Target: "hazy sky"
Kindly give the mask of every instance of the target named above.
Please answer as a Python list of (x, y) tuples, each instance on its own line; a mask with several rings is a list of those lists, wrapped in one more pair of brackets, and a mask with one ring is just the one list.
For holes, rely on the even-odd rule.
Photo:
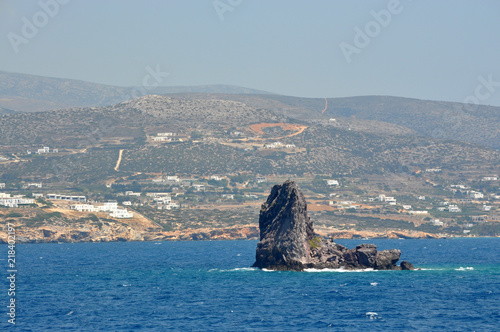
[(150, 67), (171, 74), (161, 78), (161, 85), (186, 85), (229, 84), (289, 95), (311, 97), (336, 97), (360, 95), (389, 95), (449, 101), (471, 101), (500, 106), (500, 1), (390, 1), (302, 1), (218, 0), (214, 1), (104, 0), (0, 0), (0, 70), (74, 79), (123, 86), (140, 86)]

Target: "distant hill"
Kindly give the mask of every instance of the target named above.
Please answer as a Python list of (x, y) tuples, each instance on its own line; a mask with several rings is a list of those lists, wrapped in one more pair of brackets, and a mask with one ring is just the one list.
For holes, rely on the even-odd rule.
[(361, 119), (380, 121), (403, 127), (419, 135), (435, 138), (449, 139), (479, 144), (500, 150), (500, 107), (478, 105), (474, 107), (460, 103), (422, 100), (406, 98), (385, 96), (365, 96), (341, 98), (305, 98), (276, 95), (239, 95), (217, 94), (177, 94), (176, 98), (218, 99), (239, 101), (253, 107), (271, 110), (277, 114), (305, 121), (327, 122), (330, 118)]
[(8, 109), (0, 107), (0, 114), (13, 114), (17, 112), (9, 109)]
[[(349, 119), (359, 130), (362, 120), (384, 122), (382, 126), (368, 121), (362, 130), (374, 133), (412, 134), (435, 138), (448, 139), (477, 144), (500, 150), (500, 107), (484, 106), (479, 105), (475, 107), (459, 103), (423, 100), (386, 96), (365, 96), (341, 98), (301, 98), (272, 94), (257, 90), (225, 85), (207, 85), (188, 87), (160, 87), (148, 90), (147, 94), (168, 95), (180, 100), (206, 100), (213, 99), (239, 102), (258, 110), (264, 110), (274, 113), (277, 117), (316, 123), (327, 123), (332, 118)], [(31, 75), (0, 72), (0, 107), (7, 110), (0, 110), (0, 114), (12, 113), (11, 109), (22, 112), (30, 112), (77, 107), (101, 106), (112, 105), (132, 99), (134, 88), (118, 87), (73, 80), (43, 77)]]
[[(6, 164), (0, 172), (0, 177), (11, 179), (28, 177), (54, 179), (61, 175), (73, 180), (95, 182), (117, 177), (115, 167), (119, 149), (125, 150), (120, 167), (121, 174), (155, 173), (197, 175), (248, 173), (253, 174), (348, 174), (357, 176), (398, 173), (409, 174), (412, 170), (438, 167), (458, 173), (471, 167), (485, 167), (496, 168), (500, 161), (500, 152), (474, 144), (424, 137), (404, 127), (381, 121), (340, 117), (335, 121), (301, 120), (234, 100), (182, 98), (151, 95), (111, 106), (0, 115), (0, 149), (18, 157), (18, 161)], [(43, 155), (27, 155), (25, 151), (43, 146), (60, 149), (58, 153)], [(174, 142), (166, 143), (155, 141), (156, 133), (174, 132)]]
[[(128, 100), (137, 95), (141, 88), (127, 87), (120, 87), (67, 79), (45, 77), (33, 75), (6, 72), (0, 71), (0, 107), (13, 109), (25, 112), (35, 112), (74, 107), (99, 106), (111, 105)], [(227, 85), (206, 85), (187, 87), (178, 86), (168, 87), (159, 87), (147, 90), (147, 94), (192, 93), (213, 93), (236, 94), (267, 94), (263, 91)]]

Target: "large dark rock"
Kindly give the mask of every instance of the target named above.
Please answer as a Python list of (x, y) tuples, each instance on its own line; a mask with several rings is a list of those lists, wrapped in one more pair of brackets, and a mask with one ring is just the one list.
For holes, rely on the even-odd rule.
[(314, 233), (313, 224), (307, 213), (307, 204), (303, 194), (295, 182), (287, 181), (281, 185), (275, 185), (266, 201), (261, 208), (259, 221), (260, 235), (260, 240), (257, 246), (255, 267), (276, 270), (292, 270), (301, 271), (307, 268), (315, 268), (320, 269), (329, 268), (362, 269), (371, 268), (380, 270), (413, 269), (413, 265), (405, 261), (403, 268), (396, 265), (402, 251), (394, 249), (390, 250), (378, 251), (376, 246), (372, 244), (362, 244), (353, 249), (349, 249), (336, 243), (331, 239), (322, 238)]

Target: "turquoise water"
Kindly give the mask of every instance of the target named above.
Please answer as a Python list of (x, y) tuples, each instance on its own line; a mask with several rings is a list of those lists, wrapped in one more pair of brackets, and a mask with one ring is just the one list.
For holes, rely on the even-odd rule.
[[(254, 261), (256, 241), (170, 242), (103, 243), (95, 244), (38, 244), (17, 246), (17, 312), (15, 329), (21, 331), (119, 331), (123, 330), (234, 331), (306, 331), (324, 329), (339, 331), (402, 331), (500, 331), (500, 239), (450, 239), (446, 240), (337, 240), (350, 248), (361, 243), (376, 243), (380, 249), (397, 248), (403, 250), (402, 258), (422, 267), (422, 271), (304, 272), (270, 272), (248, 268)], [(0, 294), (3, 309), (0, 330), (12, 328), (7, 321), (8, 282), (5, 277), (7, 246), (1, 245), (2, 280)]]

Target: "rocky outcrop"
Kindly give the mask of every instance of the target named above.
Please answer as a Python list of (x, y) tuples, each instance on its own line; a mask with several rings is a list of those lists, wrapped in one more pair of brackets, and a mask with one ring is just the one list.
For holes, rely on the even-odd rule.
[(303, 194), (295, 182), (287, 180), (283, 185), (274, 185), (266, 202), (262, 205), (259, 218), (260, 240), (257, 246), (255, 267), (276, 270), (292, 270), (301, 271), (307, 268), (314, 268), (318, 269), (331, 268), (360, 269), (371, 268), (381, 270), (390, 270), (413, 269), (413, 265), (404, 261), (402, 266), (396, 266), (402, 252), (397, 249), (378, 251), (376, 246), (372, 244), (362, 244), (353, 249), (349, 249), (336, 243), (331, 239), (326, 239), (314, 233), (313, 224), (307, 213), (307, 204)]

